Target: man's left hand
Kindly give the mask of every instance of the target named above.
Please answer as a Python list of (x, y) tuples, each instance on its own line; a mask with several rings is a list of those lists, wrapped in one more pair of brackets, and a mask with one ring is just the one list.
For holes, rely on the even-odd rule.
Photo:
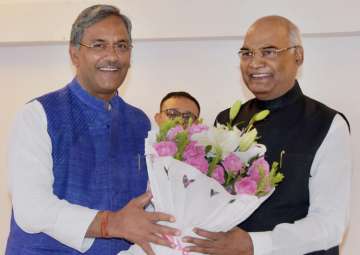
[(243, 230), (237, 227), (227, 232), (211, 232), (196, 228), (194, 230), (195, 233), (204, 239), (186, 236), (183, 239), (184, 242), (193, 244), (193, 246), (186, 247), (186, 251), (212, 255), (253, 255), (253, 246), (251, 238), (249, 234)]

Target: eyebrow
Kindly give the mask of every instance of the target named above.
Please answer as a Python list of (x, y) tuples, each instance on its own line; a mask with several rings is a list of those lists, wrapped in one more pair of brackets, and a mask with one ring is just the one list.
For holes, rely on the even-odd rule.
[(277, 49), (278, 47), (272, 45), (268, 45), (270, 46), (261, 47), (261, 49), (273, 49), (273, 48)]
[[(91, 41), (94, 42), (98, 42), (107, 43), (109, 42), (103, 39), (97, 38), (99, 39), (95, 39)], [(126, 43), (130, 43), (130, 41), (126, 39), (121, 39), (117, 41), (116, 42), (116, 43), (120, 43), (125, 42)]]
[[(258, 48), (261, 49), (270, 49), (274, 48), (277, 49), (278, 47), (271, 45), (267, 46)], [(242, 47), (242, 48), (239, 49), (241, 50), (252, 50), (253, 48)]]

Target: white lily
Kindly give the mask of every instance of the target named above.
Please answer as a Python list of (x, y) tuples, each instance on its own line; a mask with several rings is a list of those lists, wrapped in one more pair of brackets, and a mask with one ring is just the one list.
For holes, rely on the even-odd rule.
[(265, 155), (266, 151), (267, 150), (265, 145), (256, 143), (255, 143), (246, 151), (238, 151), (234, 152), (241, 160), (241, 161), (245, 163), (250, 162), (248, 161), (256, 156), (262, 157), (261, 156)]
[(196, 141), (204, 146), (212, 145), (212, 151), (215, 151), (216, 148), (221, 149), (223, 157), (225, 157), (236, 149), (239, 145), (241, 137), (241, 131), (235, 127), (231, 130), (227, 130), (226, 126), (221, 125), (217, 125), (217, 127), (211, 127), (206, 131), (192, 135), (192, 140)]

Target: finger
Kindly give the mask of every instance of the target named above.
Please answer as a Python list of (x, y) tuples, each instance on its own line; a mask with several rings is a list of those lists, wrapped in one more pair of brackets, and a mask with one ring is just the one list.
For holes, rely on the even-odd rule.
[(152, 249), (149, 243), (142, 243), (144, 244), (139, 244), (140, 246), (144, 251), (147, 255), (155, 255), (155, 254)]
[(165, 213), (159, 212), (147, 212), (147, 214), (150, 220), (154, 222), (163, 221), (171, 222), (175, 222), (176, 220), (174, 216)]
[(189, 247), (185, 247), (184, 250), (186, 252), (197, 252), (197, 253), (213, 255), (217, 254), (213, 248), (207, 248), (195, 246), (187, 246)]
[(153, 224), (150, 230), (152, 233), (157, 235), (164, 236), (177, 236), (181, 235), (181, 231), (175, 228), (170, 227), (161, 225), (159, 224)]
[(213, 232), (207, 231), (203, 229), (198, 228), (194, 228), (193, 230), (196, 234), (200, 236), (211, 240), (215, 240), (219, 239), (222, 235), (224, 233), (220, 232)]
[(191, 243), (197, 246), (197, 247), (206, 248), (214, 248), (214, 241), (206, 239), (202, 239), (191, 237), (185, 237), (181, 240), (186, 243)]
[(174, 248), (175, 246), (175, 244), (170, 240), (172, 239), (168, 239), (162, 236), (155, 235), (151, 235), (153, 236), (150, 236), (148, 240), (149, 240), (149, 242), (160, 245), (165, 246), (170, 248)]
[(133, 198), (133, 202), (139, 207), (142, 208), (146, 206), (150, 201), (152, 197), (152, 196), (151, 192), (147, 192), (143, 193), (143, 194), (139, 196), (134, 199)]

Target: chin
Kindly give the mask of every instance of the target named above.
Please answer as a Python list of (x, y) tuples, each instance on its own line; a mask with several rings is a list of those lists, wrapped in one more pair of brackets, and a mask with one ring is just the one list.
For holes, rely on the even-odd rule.
[(248, 88), (251, 92), (255, 94), (258, 93), (265, 93), (270, 91), (270, 86), (266, 84), (260, 83), (249, 83)]
[(106, 80), (101, 80), (99, 84), (103, 90), (108, 90), (108, 91), (112, 90), (114, 91), (118, 89), (121, 85), (121, 83), (116, 80), (110, 80), (112, 81)]

